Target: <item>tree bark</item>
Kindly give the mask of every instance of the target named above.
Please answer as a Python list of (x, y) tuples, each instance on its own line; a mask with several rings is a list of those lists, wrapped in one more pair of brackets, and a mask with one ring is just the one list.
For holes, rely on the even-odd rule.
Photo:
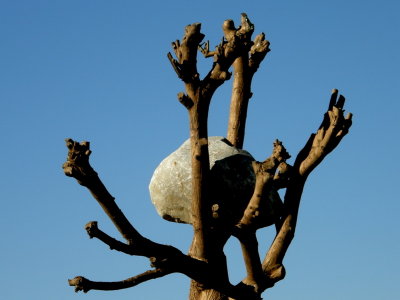
[(246, 52), (235, 60), (233, 64), (234, 71), (232, 93), (230, 111), (228, 126), (227, 138), (237, 149), (242, 149), (244, 140), (248, 103), (251, 95), (250, 88), (251, 78), (249, 77), (248, 60), (248, 53)]

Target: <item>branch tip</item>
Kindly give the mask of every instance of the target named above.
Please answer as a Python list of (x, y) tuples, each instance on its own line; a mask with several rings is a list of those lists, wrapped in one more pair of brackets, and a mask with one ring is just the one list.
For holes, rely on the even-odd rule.
[(85, 225), (85, 229), (87, 232), (90, 238), (96, 237), (96, 233), (97, 234), (99, 229), (98, 228), (98, 222), (96, 221), (91, 221)]
[(336, 104), (336, 108), (337, 107), (339, 108), (342, 109), (345, 103), (345, 97), (342, 95), (340, 95), (338, 100)]
[(62, 167), (66, 176), (72, 177), (78, 180), (82, 185), (81, 181), (90, 175), (97, 174), (92, 168), (89, 163), (89, 157), (91, 153), (90, 146), (90, 142), (84, 141), (80, 143), (73, 140), (69, 138), (65, 139), (66, 145), (68, 149), (67, 161), (62, 165)]
[(74, 286), (75, 288), (75, 292), (84, 291), (82, 292), (86, 293), (91, 290), (90, 285), (90, 281), (85, 278), (86, 277), (80, 276), (78, 276), (72, 279), (68, 279), (68, 282), (70, 286)]

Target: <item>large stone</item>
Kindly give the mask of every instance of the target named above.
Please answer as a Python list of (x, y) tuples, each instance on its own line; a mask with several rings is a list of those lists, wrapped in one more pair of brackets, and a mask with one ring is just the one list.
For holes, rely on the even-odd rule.
[[(253, 193), (255, 182), (255, 175), (251, 164), (254, 159), (247, 151), (238, 149), (234, 147), (223, 137), (209, 137), (209, 152), (211, 172), (210, 173), (210, 190), (213, 203), (218, 204), (218, 213), (222, 213), (234, 222), (238, 221), (241, 217), (246, 206)], [(187, 140), (174, 152), (164, 159), (156, 169), (152, 177), (149, 187), (151, 199), (159, 215), (163, 218), (170, 221), (184, 223), (191, 223), (191, 200), (192, 188), (190, 140)], [(280, 199), (276, 191), (272, 191), (269, 196), (267, 213), (265, 222), (267, 226), (274, 223), (276, 213), (281, 207)]]

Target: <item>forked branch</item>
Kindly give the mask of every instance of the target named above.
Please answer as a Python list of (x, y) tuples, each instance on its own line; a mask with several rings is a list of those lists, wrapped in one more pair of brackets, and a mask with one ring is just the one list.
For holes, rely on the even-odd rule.
[[(239, 47), (238, 40), (235, 35), (236, 31), (232, 21), (228, 20), (223, 24), (225, 38), (217, 48), (216, 51), (210, 54), (209, 47), (209, 42), (206, 42), (203, 48), (200, 44), (204, 36), (200, 31), (201, 25), (198, 23), (186, 26), (184, 35), (181, 41), (176, 41), (172, 43), (176, 58), (175, 60), (169, 52), (168, 57), (174, 69), (180, 78), (184, 81), (186, 93), (178, 93), (178, 100), (188, 109), (190, 125), (192, 174), (192, 223), (194, 230), (194, 243), (192, 246), (191, 255), (201, 259), (208, 259), (208, 256), (215, 251), (207, 236), (210, 236), (210, 227), (209, 220), (211, 216), (211, 202), (208, 188), (209, 184), (208, 179), (209, 168), (208, 137), (208, 130), (207, 126), (210, 101), (216, 89), (226, 80), (231, 76), (228, 70), (237, 55), (237, 50)], [(201, 81), (196, 67), (198, 48), (206, 56), (214, 56), (214, 63), (208, 75)]]
[[(77, 179), (80, 184), (88, 188), (94, 197), (99, 203), (121, 233), (123, 237), (127, 240), (128, 244), (123, 243), (111, 237), (99, 229), (96, 222), (89, 222), (85, 227), (88, 233), (91, 238), (95, 237), (102, 241), (113, 249), (123, 252), (130, 255), (136, 255), (151, 258), (153, 265), (158, 269), (162, 269), (164, 272), (150, 272), (145, 274), (150, 277), (150, 274), (164, 274), (175, 272), (180, 272), (199, 282), (208, 282), (208, 275), (211, 271), (209, 266), (204, 262), (183, 254), (181, 251), (171, 246), (156, 243), (140, 235), (132, 225), (128, 221), (115, 202), (114, 199), (108, 192), (89, 162), (89, 156), (91, 152), (89, 148), (89, 142), (79, 143), (67, 138), (68, 155), (67, 161), (63, 166), (66, 175)], [(131, 284), (138, 284), (139, 280), (135, 277), (133, 279), (114, 284), (98, 283), (94, 283), (83, 280), (83, 285), (111, 288), (115, 286), (122, 288)]]
[(338, 98), (338, 90), (333, 89), (331, 99), (328, 108), (328, 110), (325, 114), (322, 122), (316, 134), (313, 134), (310, 138), (310, 142), (305, 146), (301, 152), (301, 156), (296, 159), (296, 165), (299, 165), (299, 174), (306, 176), (311, 173), (314, 168), (332, 151), (333, 151), (347, 133), (352, 124), (352, 114), (348, 113), (345, 117), (343, 107), (345, 103), (345, 98), (341, 94)]
[(258, 244), (255, 233), (257, 229), (270, 225), (273, 222), (278, 222), (279, 215), (274, 221), (265, 216), (271, 213), (271, 208), (267, 204), (271, 202), (269, 198), (276, 193), (276, 197), (279, 197), (275, 190), (276, 172), (278, 167), (282, 164), (286, 164), (285, 162), (290, 156), (280, 141), (276, 140), (274, 143), (274, 149), (272, 155), (263, 162), (253, 162), (253, 167), (256, 177), (256, 181), (253, 194), (245, 210), (242, 218), (236, 226), (234, 234), (240, 241), (246, 268), (247, 276), (242, 283), (253, 287), (255, 291), (260, 293), (270, 284), (263, 271), (258, 250)]
[(63, 165), (65, 175), (75, 178), (79, 184), (86, 187), (98, 202), (114, 224), (123, 237), (130, 243), (139, 242), (143, 241), (144, 239), (136, 230), (127, 219), (115, 202), (114, 199), (103, 184), (98, 175), (90, 165), (89, 161), (89, 157), (91, 153), (90, 148), (90, 142), (85, 142), (79, 143), (70, 139), (66, 139), (68, 151), (67, 161)]
[(312, 171), (340, 142), (343, 137), (347, 134), (352, 122), (352, 114), (349, 113), (345, 118), (343, 108), (345, 100), (344, 96), (338, 96), (338, 90), (333, 90), (330, 102), (321, 125), (316, 133), (312, 135), (304, 147), (299, 153), (294, 164), (292, 176), (288, 184), (284, 200), (285, 208), (285, 213), (282, 224), (263, 262), (263, 271), (270, 277), (272, 281), (277, 281), (283, 279), (285, 273), (282, 263), (286, 252), (294, 236), (297, 221), (298, 211), (303, 190), (307, 177)]

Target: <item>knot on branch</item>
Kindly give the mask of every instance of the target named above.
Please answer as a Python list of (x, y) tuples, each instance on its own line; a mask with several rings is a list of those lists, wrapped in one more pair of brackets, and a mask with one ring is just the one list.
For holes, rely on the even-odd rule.
[(90, 285), (91, 281), (82, 276), (78, 276), (76, 277), (68, 280), (69, 285), (75, 287), (75, 292), (84, 291), (82, 292), (86, 293), (91, 290), (91, 286)]
[(292, 174), (293, 167), (285, 162), (281, 162), (278, 166), (277, 171), (274, 177), (274, 185), (276, 189), (280, 189), (285, 188), (288, 186), (289, 180)]
[(286, 271), (284, 266), (282, 266), (284, 265), (279, 263), (272, 266), (270, 266), (263, 270), (266, 275), (267, 279), (267, 284), (266, 282), (267, 287), (271, 287), (274, 286), (275, 283), (281, 280), (283, 280), (286, 275)]
[(90, 143), (86, 141), (79, 143), (71, 139), (65, 139), (68, 150), (67, 161), (63, 165), (64, 173), (68, 176), (77, 179), (81, 185), (83, 180), (90, 175), (97, 174), (90, 165), (89, 161), (89, 157), (91, 153), (90, 148)]
[(152, 257), (149, 258), (151, 267), (158, 269), (170, 269), (174, 264), (171, 260), (170, 258)]
[(178, 93), (178, 99), (180, 103), (184, 105), (187, 109), (190, 109), (194, 104), (193, 100), (185, 94), (183, 92), (179, 92), (181, 93)]

